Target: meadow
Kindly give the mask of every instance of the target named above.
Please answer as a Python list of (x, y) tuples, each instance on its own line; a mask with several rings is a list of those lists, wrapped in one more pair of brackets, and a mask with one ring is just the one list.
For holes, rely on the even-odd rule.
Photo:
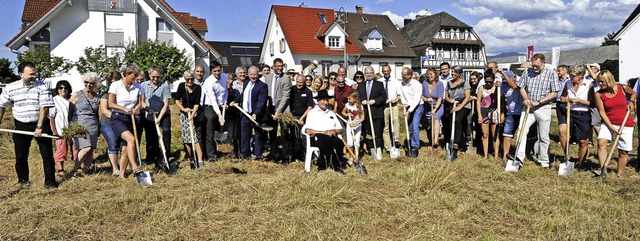
[[(552, 168), (544, 169), (529, 160), (518, 173), (504, 173), (504, 161), (467, 154), (452, 163), (444, 161), (444, 151), (423, 147), (417, 159), (400, 158), (377, 161), (364, 157), (369, 174), (363, 176), (350, 167), (345, 175), (330, 171), (304, 173), (302, 161), (285, 165), (267, 162), (245, 161), (226, 158), (214, 163), (206, 163), (202, 170), (190, 170), (188, 162), (182, 162), (176, 175), (169, 176), (163, 173), (153, 173), (154, 186), (139, 187), (132, 176), (123, 181), (111, 176), (109, 164), (104, 160), (105, 146), (102, 137), (97, 152), (98, 172), (83, 178), (62, 180), (58, 191), (43, 188), (42, 162), (34, 142), (30, 151), (31, 187), (20, 188), (15, 174), (13, 143), (9, 135), (0, 134), (0, 240), (125, 240), (414, 240), (640, 240), (640, 176), (629, 166), (621, 179), (611, 173), (605, 182), (592, 177), (597, 159), (589, 155), (587, 168), (576, 172), (570, 177), (557, 176), (558, 161), (552, 163)], [(173, 127), (171, 148), (180, 160), (182, 147), (175, 108), (172, 113)], [(559, 160), (563, 155), (558, 142), (552, 142), (551, 154)], [(2, 128), (12, 128), (13, 122), (9, 113), (2, 123)], [(635, 165), (638, 152), (633, 150), (630, 165)], [(577, 154), (577, 146), (572, 146), (573, 154)], [(609, 168), (617, 166), (614, 158)], [(72, 163), (66, 162), (66, 170), (70, 169)], [(590, 153), (595, 153), (595, 147), (590, 147)], [(150, 172), (154, 166), (145, 166)]]

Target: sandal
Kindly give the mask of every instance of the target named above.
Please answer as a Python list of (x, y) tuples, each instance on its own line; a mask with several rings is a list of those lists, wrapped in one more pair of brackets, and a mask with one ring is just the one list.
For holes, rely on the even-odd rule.
[(80, 178), (85, 177), (85, 175), (82, 169), (77, 169), (74, 173), (72, 177), (72, 179)]
[(140, 174), (144, 172), (139, 168), (135, 169), (133, 172), (134, 176), (138, 176)]

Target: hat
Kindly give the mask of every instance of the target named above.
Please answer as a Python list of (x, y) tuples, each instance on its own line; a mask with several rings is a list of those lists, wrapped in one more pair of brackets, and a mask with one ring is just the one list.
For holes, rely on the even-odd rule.
[(319, 100), (325, 99), (329, 99), (332, 98), (328, 93), (326, 90), (322, 90), (318, 92), (317, 96), (313, 97)]
[(319, 62), (316, 60), (312, 60), (311, 63), (312, 63), (316, 66), (319, 66)]
[(530, 68), (532, 66), (530, 62), (523, 62), (517, 70), (522, 70), (520, 71)]
[(514, 72), (509, 70), (504, 73), (510, 78), (514, 78), (516, 76)]
[(592, 67), (595, 67), (599, 70), (601, 70), (601, 68), (599, 64), (598, 63), (594, 63), (589, 65)]
[(297, 72), (293, 69), (289, 69), (287, 72), (287, 74), (294, 74)]

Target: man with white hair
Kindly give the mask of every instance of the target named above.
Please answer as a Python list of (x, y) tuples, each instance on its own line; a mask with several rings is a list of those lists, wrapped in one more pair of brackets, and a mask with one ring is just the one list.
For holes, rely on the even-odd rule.
[[(236, 97), (234, 101), (230, 102), (230, 106), (240, 105), (238, 106), (248, 113), (249, 117), (243, 115), (241, 118), (241, 125), (240, 129), (241, 133), (240, 142), (241, 159), (247, 159), (262, 160), (263, 148), (261, 137), (261, 135), (251, 133), (258, 133), (262, 131), (259, 126), (254, 126), (253, 121), (262, 124), (266, 118), (267, 112), (266, 106), (268, 95), (268, 87), (264, 82), (260, 81), (258, 75), (259, 69), (255, 66), (251, 66), (248, 71), (249, 81), (244, 82), (243, 92)], [(253, 152), (252, 154), (250, 145), (252, 137), (254, 141)]]

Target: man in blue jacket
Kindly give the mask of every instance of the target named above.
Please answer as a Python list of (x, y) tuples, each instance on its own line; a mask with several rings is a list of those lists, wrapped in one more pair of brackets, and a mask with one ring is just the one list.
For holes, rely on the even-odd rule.
[[(264, 123), (266, 119), (266, 103), (268, 96), (267, 86), (264, 82), (260, 81), (258, 75), (259, 69), (255, 66), (251, 66), (248, 71), (249, 82), (245, 83), (242, 94), (238, 95), (234, 101), (230, 103), (230, 106), (239, 105), (239, 107), (249, 114), (250, 118), (260, 124)], [(240, 149), (242, 158), (247, 159), (252, 158), (259, 161), (262, 158), (263, 148), (260, 135), (253, 135), (252, 132), (257, 133), (262, 130), (257, 126), (253, 126), (252, 122), (247, 116), (243, 115), (241, 119), (240, 129), (241, 133), (240, 142)], [(250, 145), (252, 136), (254, 140), (253, 157), (250, 153)]]

